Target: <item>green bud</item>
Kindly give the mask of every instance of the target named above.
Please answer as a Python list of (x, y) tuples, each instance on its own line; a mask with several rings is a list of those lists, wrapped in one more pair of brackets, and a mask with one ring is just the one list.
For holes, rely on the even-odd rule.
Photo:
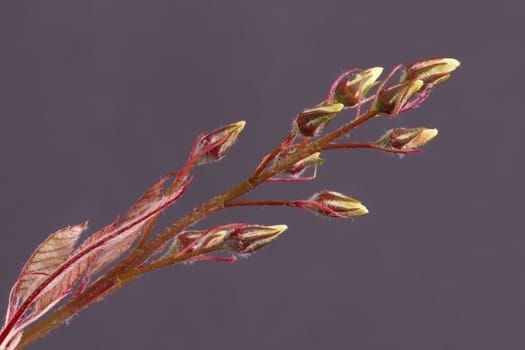
[(287, 229), (287, 225), (278, 225), (268, 226), (252, 225), (239, 228), (233, 231), (225, 246), (230, 251), (241, 254), (248, 254), (253, 252), (262, 248), (277, 238)]
[[(280, 175), (283, 175), (295, 177), (299, 177), (308, 167), (322, 164), (324, 160), (320, 156), (320, 152), (316, 152), (298, 161), (280, 172)], [(275, 159), (275, 163), (278, 163), (287, 157), (291, 155), (296, 151), (296, 147), (293, 146), (286, 149), (279, 154)]]
[(376, 145), (382, 147), (403, 150), (415, 149), (420, 147), (431, 141), (438, 133), (438, 129), (418, 128), (396, 128), (387, 131), (379, 140), (375, 142)]
[(232, 230), (224, 229), (220, 227), (209, 230), (208, 232), (204, 231), (184, 231), (176, 235), (166, 255), (164, 256), (170, 256), (191, 244), (192, 244), (190, 251), (195, 251), (203, 249), (206, 250), (210, 250), (221, 249), (224, 242), (230, 234)]
[(305, 109), (303, 112), (299, 113), (294, 122), (294, 127), (302, 136), (309, 137), (317, 136), (324, 128), (325, 126), (335, 118), (336, 114), (344, 108), (344, 105), (340, 103), (330, 104), (323, 104), (323, 103), (313, 108)]
[(238, 136), (243, 129), (246, 123), (245, 121), (240, 121), (225, 126), (201, 137), (193, 153), (198, 158), (194, 161), (196, 165), (204, 164), (222, 159), (233, 145), (236, 141)]
[(357, 105), (359, 101), (359, 98), (364, 98), (369, 90), (378, 83), (377, 80), (383, 71), (383, 67), (375, 67), (364, 70), (355, 72), (354, 73), (350, 72), (346, 76), (344, 75), (336, 80), (336, 84), (332, 89), (333, 99), (347, 107), (352, 107)]
[(319, 193), (314, 194), (308, 201), (302, 202), (299, 206), (303, 208), (325, 216), (343, 218), (367, 215), (369, 210), (359, 201), (340, 193), (332, 191), (324, 191)]
[(448, 79), (451, 73), (460, 66), (460, 62), (458, 60), (451, 58), (443, 58), (440, 57), (436, 58), (431, 58), (417, 61), (407, 66), (402, 81), (418, 79), (424, 82), (422, 90), (429, 90)]
[(375, 107), (377, 112), (392, 117), (396, 116), (410, 101), (420, 90), (424, 84), (422, 80), (415, 79), (407, 81), (385, 88), (378, 92), (378, 94)]

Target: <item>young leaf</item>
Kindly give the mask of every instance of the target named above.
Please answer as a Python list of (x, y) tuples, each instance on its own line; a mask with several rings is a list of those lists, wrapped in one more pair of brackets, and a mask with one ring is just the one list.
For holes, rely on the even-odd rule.
[[(185, 182), (181, 180), (179, 188), (163, 196), (165, 182), (168, 176), (160, 180), (147, 191), (131, 209), (122, 224), (117, 226), (117, 221), (91, 236), (78, 248), (72, 254), (71, 252), (81, 233), (86, 228), (87, 224), (69, 227), (54, 234), (38, 247), (29, 260), (12, 290), (5, 325), (1, 333), (0, 346), (1, 350), (12, 346), (14, 340), (19, 339), (19, 334), (27, 326), (35, 321), (70, 293), (73, 287), (85, 272), (86, 274), (79, 287), (84, 288), (92, 275), (116, 259), (129, 248), (146, 223), (178, 199), (189, 185), (191, 179)], [(87, 268), (91, 269), (86, 273)]]
[(17, 307), (22, 303), (37, 289), (41, 282), (58, 269), (70, 256), (73, 249), (81, 234), (87, 227), (87, 221), (84, 224), (67, 227), (56, 232), (51, 235), (40, 245), (36, 249), (26, 263), (20, 275), (11, 292), (11, 296), (9, 301), (8, 312), (6, 316), (6, 322), (10, 319)]
[(154, 216), (135, 225), (131, 225), (133, 222), (159, 207), (162, 203), (165, 184), (168, 178), (167, 175), (158, 181), (145, 192), (132, 207), (128, 212), (122, 223), (119, 226), (120, 229), (129, 225), (131, 226), (121, 234), (113, 239), (107, 242), (101, 249), (94, 260), (87, 273), (85, 278), (90, 278), (121, 256), (124, 252), (128, 250), (135, 240), (140, 234), (148, 221), (153, 219)]

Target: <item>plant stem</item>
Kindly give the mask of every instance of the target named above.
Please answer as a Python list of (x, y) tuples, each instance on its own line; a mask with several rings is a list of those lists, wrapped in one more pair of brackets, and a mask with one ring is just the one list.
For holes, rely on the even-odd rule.
[[(263, 160), (264, 166), (259, 166), (254, 173), (237, 185), (207, 201), (156, 236), (142, 246), (135, 249), (119, 263), (108, 271), (78, 296), (70, 300), (47, 317), (26, 331), (16, 349), (20, 350), (34, 341), (58, 327), (81, 310), (127, 284), (145, 272), (166, 266), (168, 262), (164, 264), (150, 264), (140, 268), (139, 266), (162, 247), (178, 233), (208, 216), (226, 207), (231, 206), (232, 201), (250, 191), (278, 173), (315, 152), (320, 152), (333, 141), (348, 133), (370, 119), (377, 115), (376, 111), (371, 109), (351, 122), (342, 126), (338, 129), (305, 145), (289, 156), (265, 170), (263, 169), (270, 163), (268, 159)], [(203, 253), (188, 253), (180, 256), (168, 264), (173, 264)], [(276, 156), (283, 143), (281, 143), (270, 155)]]
[(296, 202), (298, 201), (276, 200), (248, 200), (244, 201), (232, 201), (224, 205), (227, 207), (250, 206), (286, 206), (297, 207)]

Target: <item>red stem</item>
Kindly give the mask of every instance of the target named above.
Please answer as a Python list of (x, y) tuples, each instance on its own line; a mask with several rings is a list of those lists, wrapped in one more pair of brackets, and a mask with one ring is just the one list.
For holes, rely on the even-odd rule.
[(297, 207), (297, 201), (275, 200), (248, 200), (244, 201), (232, 201), (225, 203), (224, 208), (243, 206), (280, 206)]

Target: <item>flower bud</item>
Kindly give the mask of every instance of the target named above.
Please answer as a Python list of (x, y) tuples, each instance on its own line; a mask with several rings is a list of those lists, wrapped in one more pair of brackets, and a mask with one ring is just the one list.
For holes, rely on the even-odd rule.
[(460, 66), (460, 62), (458, 60), (451, 58), (443, 58), (440, 57), (436, 58), (431, 58), (417, 61), (407, 66), (402, 81), (418, 79), (423, 81), (424, 83), (422, 90), (431, 90), (433, 87), (449, 78), (451, 73)]
[(189, 251), (194, 251), (202, 249), (209, 250), (220, 249), (225, 240), (229, 237), (231, 230), (218, 227), (207, 231), (184, 231), (176, 235), (175, 239), (168, 250), (169, 253), (166, 255), (171, 255), (186, 247), (191, 244), (193, 244)]
[(314, 194), (308, 201), (302, 202), (299, 206), (303, 208), (325, 216), (341, 218), (345, 218), (357, 216), (362, 216), (368, 214), (368, 209), (359, 201), (340, 193), (332, 191), (324, 191)]
[[(299, 177), (308, 167), (322, 164), (324, 160), (320, 156), (320, 152), (316, 152), (300, 160), (293, 164), (289, 167), (281, 171), (279, 174), (282, 175), (294, 177)], [(278, 163), (295, 152), (297, 147), (293, 146), (282, 151), (275, 159), (275, 163)]]
[(290, 167), (287, 169), (283, 170), (283, 173), (296, 177), (301, 175), (304, 171), (307, 168), (312, 165), (318, 165), (322, 164), (324, 160), (320, 157), (320, 152), (316, 152), (295, 163)]
[(383, 67), (374, 67), (365, 70), (357, 71), (352, 70), (345, 73), (338, 78), (333, 85), (330, 92), (330, 97), (347, 107), (352, 107), (357, 105), (360, 98), (364, 98), (366, 94), (373, 86), (377, 84), (377, 80), (383, 71)]
[(241, 254), (248, 254), (253, 252), (262, 248), (274, 240), (287, 229), (287, 225), (278, 225), (268, 226), (252, 225), (239, 228), (233, 231), (227, 242), (225, 244), (225, 248), (233, 252)]
[(375, 107), (378, 113), (386, 114), (387, 116), (394, 117), (406, 106), (407, 106), (411, 99), (419, 92), (423, 85), (423, 81), (416, 79), (407, 81), (385, 88), (378, 92), (378, 94)]
[(192, 156), (196, 157), (195, 164), (198, 165), (207, 163), (219, 160), (223, 158), (236, 141), (238, 136), (243, 129), (246, 123), (245, 121), (238, 121), (240, 122), (233, 123), (218, 129), (201, 137), (198, 141)]
[(315, 107), (309, 109), (305, 109), (303, 112), (299, 113), (294, 122), (294, 127), (302, 136), (309, 137), (317, 136), (324, 128), (327, 124), (333, 120), (337, 113), (343, 109), (344, 105), (340, 103), (330, 104), (323, 103)]
[(402, 150), (416, 149), (424, 145), (433, 139), (438, 133), (438, 129), (416, 128), (396, 128), (387, 131), (375, 144), (380, 147), (397, 149)]

